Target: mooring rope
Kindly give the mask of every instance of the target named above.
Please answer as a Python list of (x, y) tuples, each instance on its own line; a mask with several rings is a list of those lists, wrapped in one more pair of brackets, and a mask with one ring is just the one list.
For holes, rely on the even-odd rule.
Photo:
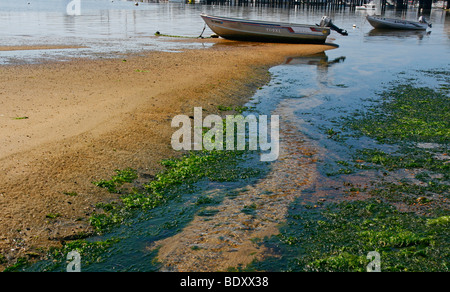
[(204, 27), (201, 33), (198, 38), (204, 38), (202, 36), (206, 28), (206, 22), (204, 26)]

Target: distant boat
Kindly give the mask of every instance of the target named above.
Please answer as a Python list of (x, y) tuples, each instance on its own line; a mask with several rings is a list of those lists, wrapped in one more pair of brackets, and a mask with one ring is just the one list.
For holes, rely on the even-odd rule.
[(369, 4), (364, 4), (360, 6), (356, 6), (355, 9), (358, 10), (375, 10), (376, 8), (376, 4), (372, 3), (367, 3)]
[(432, 26), (421, 16), (418, 22), (391, 18), (387, 18), (379, 16), (367, 16), (368, 21), (374, 28), (379, 29), (385, 29), (408, 30), (424, 30)]
[(346, 36), (347, 32), (334, 26), (328, 17), (323, 17), (320, 25), (311, 25), (273, 22), (250, 20), (213, 16), (202, 14), (201, 16), (205, 22), (214, 33), (224, 38), (234, 40), (248, 41), (269, 42), (300, 43), (324, 44), (330, 32), (330, 28)]

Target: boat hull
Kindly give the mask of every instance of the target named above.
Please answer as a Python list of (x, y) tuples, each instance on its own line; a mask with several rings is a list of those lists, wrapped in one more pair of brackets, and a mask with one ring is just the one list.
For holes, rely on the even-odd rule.
[(370, 5), (365, 5), (361, 6), (356, 6), (355, 9), (358, 10), (375, 10), (376, 8), (376, 6), (372, 5), (374, 6)]
[(396, 19), (380, 17), (376, 16), (368, 16), (367, 19), (368, 21), (374, 28), (379, 29), (385, 29), (408, 30), (426, 30), (429, 24), (423, 23)]
[(201, 16), (210, 29), (215, 33), (220, 36), (227, 39), (245, 41), (270, 42), (295, 43), (301, 43), (324, 44), (330, 32), (330, 28), (310, 25), (293, 24), (246, 20), (231, 18), (202, 15)]

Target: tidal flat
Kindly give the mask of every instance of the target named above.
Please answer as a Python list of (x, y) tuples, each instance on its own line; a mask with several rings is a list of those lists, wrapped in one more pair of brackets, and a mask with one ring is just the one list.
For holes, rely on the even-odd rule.
[[(282, 22), (317, 23), (323, 15), (323, 10), (284, 9), (261, 7), (167, 3), (143, 3), (136, 7), (132, 1), (83, 0), (83, 15), (68, 18), (62, 1), (45, 0), (37, 2), (1, 3), (0, 15), (7, 26), (0, 32), (8, 42), (0, 51), (0, 223), (0, 268), (9, 271), (66, 271), (72, 262), (67, 256), (79, 252), (82, 271), (365, 271), (374, 252), (380, 255), (381, 271), (448, 271), (448, 110), (449, 13), (434, 8), (427, 17), (434, 27), (422, 32), (383, 32), (372, 28), (366, 21), (366, 12), (347, 9), (331, 12), (334, 23), (350, 31), (346, 37), (331, 33), (328, 46), (265, 44), (229, 41), (222, 39), (196, 39), (204, 26), (200, 13)], [(206, 114), (247, 114), (280, 115), (280, 159), (269, 164), (259, 163), (255, 153), (176, 152), (170, 147), (171, 119), (178, 114), (191, 115), (194, 107), (202, 107)], [(411, 7), (403, 11), (386, 9), (385, 16), (416, 19), (419, 11)]]
[[(201, 106), (208, 114), (219, 113), (218, 106), (224, 105), (239, 109), (250, 96), (271, 78), (267, 71), (270, 66), (283, 62), (283, 55), (307, 55), (335, 48), (331, 46), (304, 46), (265, 44), (255, 46), (251, 44), (240, 44), (236, 46), (217, 47), (201, 50), (187, 50), (181, 53), (147, 52), (143, 55), (129, 55), (125, 58), (105, 59), (74, 59), (69, 62), (52, 62), (2, 67), (0, 72), (2, 93), (7, 96), (2, 102), (2, 139), (1, 150), (2, 172), (9, 175), (1, 176), (2, 212), (0, 218), (3, 238), (0, 242), (1, 257), (0, 266), (6, 267), (23, 258), (35, 260), (38, 254), (42, 254), (42, 248), (58, 247), (69, 239), (86, 237), (95, 231), (89, 219), (101, 204), (110, 209), (113, 201), (119, 198), (118, 188), (134, 176), (127, 169), (137, 170), (141, 181), (154, 176), (166, 167), (159, 161), (180, 155), (170, 147), (171, 119), (180, 114), (191, 115), (194, 107)], [(28, 117), (25, 119), (16, 119), (11, 117)], [(216, 40), (219, 44), (225, 40)]]
[[(373, 99), (364, 112), (360, 111), (339, 120), (333, 133), (339, 132), (340, 138), (337, 143), (346, 143), (347, 139), (368, 137), (376, 141), (377, 148), (353, 147), (351, 159), (345, 160), (335, 160), (342, 170), (325, 175), (339, 181), (342, 185), (329, 202), (323, 200), (306, 204), (300, 199), (293, 204), (286, 223), (282, 226), (280, 234), (264, 244), (275, 251), (276, 256), (262, 261), (255, 262), (242, 270), (291, 271), (318, 271), (365, 272), (372, 258), (367, 256), (368, 252), (375, 251), (381, 255), (381, 270), (395, 272), (449, 271), (450, 255), (450, 235), (449, 231), (450, 205), (450, 165), (449, 148), (450, 134), (449, 113), (450, 107), (449, 90), (441, 84), (448, 84), (449, 71), (444, 70), (426, 71), (437, 82), (429, 88), (400, 78), (389, 85)], [(355, 180), (359, 173), (364, 173), (365, 180)], [(324, 134), (337, 141), (328, 129)]]

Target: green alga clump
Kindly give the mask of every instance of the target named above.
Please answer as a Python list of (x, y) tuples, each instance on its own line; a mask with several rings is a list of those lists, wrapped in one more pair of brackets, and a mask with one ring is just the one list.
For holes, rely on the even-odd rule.
[(346, 202), (338, 204), (330, 204), (322, 208), (309, 209), (302, 207), (292, 208), (286, 224), (282, 227), (279, 235), (269, 240), (266, 244), (270, 247), (275, 247), (279, 251), (279, 255), (261, 262), (253, 263), (248, 269), (276, 271), (344, 271), (365, 272), (371, 259), (367, 257), (369, 252), (375, 251), (380, 254), (381, 266), (381, 271), (448, 271), (450, 267), (450, 247), (447, 243), (450, 239), (447, 216), (435, 218), (425, 218), (412, 213), (401, 212), (391, 205), (374, 200)]
[[(90, 221), (91, 225), (100, 233), (106, 231), (112, 227), (122, 224), (136, 211), (149, 210), (157, 207), (167, 202), (182, 193), (191, 192), (195, 191), (197, 182), (204, 180), (216, 182), (230, 182), (253, 177), (260, 174), (260, 170), (252, 168), (242, 167), (240, 164), (245, 161), (244, 151), (199, 151), (189, 153), (180, 158), (163, 160), (161, 164), (167, 168), (155, 176), (155, 179), (145, 184), (139, 189), (135, 189), (130, 192), (122, 194), (118, 203), (114, 204), (100, 204), (99, 206), (104, 212), (98, 212), (91, 216)], [(101, 182), (113, 182), (112, 189), (115, 193), (117, 190), (116, 178), (111, 179), (113, 180)], [(102, 183), (101, 188), (106, 186)], [(128, 172), (135, 173), (129, 169)]]
[(130, 183), (137, 179), (138, 178), (137, 171), (133, 169), (129, 168), (122, 170), (116, 170), (117, 175), (113, 176), (110, 180), (102, 180), (95, 182), (93, 182), (93, 184), (99, 187), (107, 189), (110, 193), (120, 193), (120, 187), (121, 187), (126, 183)]
[(376, 139), (380, 142), (391, 142), (406, 141), (419, 142), (448, 143), (450, 139), (450, 100), (446, 92), (427, 87), (418, 87), (408, 84), (401, 84), (391, 88), (381, 94), (381, 99), (379, 103), (369, 108), (367, 112), (360, 117), (352, 120), (349, 124), (351, 129), (359, 131), (365, 135)]
[[(249, 179), (260, 174), (261, 170), (254, 166), (248, 167), (243, 166), (255, 151), (235, 151), (204, 150), (188, 152), (180, 158), (174, 158), (160, 161), (166, 169), (155, 175), (155, 178), (139, 187), (135, 187), (130, 191), (124, 192), (121, 188), (126, 183), (130, 183), (138, 178), (137, 171), (132, 169), (117, 170), (117, 175), (110, 180), (103, 180), (93, 183), (111, 192), (121, 194), (120, 201), (107, 204), (101, 204), (96, 206), (103, 211), (93, 214), (90, 218), (90, 223), (98, 233), (103, 233), (115, 226), (122, 224), (137, 211), (144, 211), (153, 209), (164, 204), (182, 194), (194, 192), (197, 188), (197, 183), (204, 181), (215, 182), (232, 182)], [(225, 120), (223, 124), (224, 146), (226, 150), (226, 125)]]
[[(376, 139), (380, 146), (376, 148), (365, 148), (354, 151), (353, 160), (347, 162), (349, 170), (354, 171), (361, 169), (379, 169), (386, 177), (386, 182), (378, 183), (378, 188), (370, 193), (393, 202), (403, 201), (411, 205), (421, 196), (432, 196), (436, 195), (449, 197), (450, 186), (448, 182), (450, 178), (449, 148), (450, 136), (450, 100), (448, 91), (441, 88), (420, 87), (409, 84), (398, 83), (380, 94), (381, 99), (375, 101), (367, 107), (365, 113), (345, 118), (343, 123), (344, 128), (352, 130), (356, 133)], [(412, 170), (416, 173), (415, 178), (423, 184), (408, 180), (398, 181), (390, 177), (390, 173), (399, 170)], [(441, 71), (428, 71), (437, 81), (448, 78), (449, 72)], [(395, 147), (386, 148), (385, 143)]]

